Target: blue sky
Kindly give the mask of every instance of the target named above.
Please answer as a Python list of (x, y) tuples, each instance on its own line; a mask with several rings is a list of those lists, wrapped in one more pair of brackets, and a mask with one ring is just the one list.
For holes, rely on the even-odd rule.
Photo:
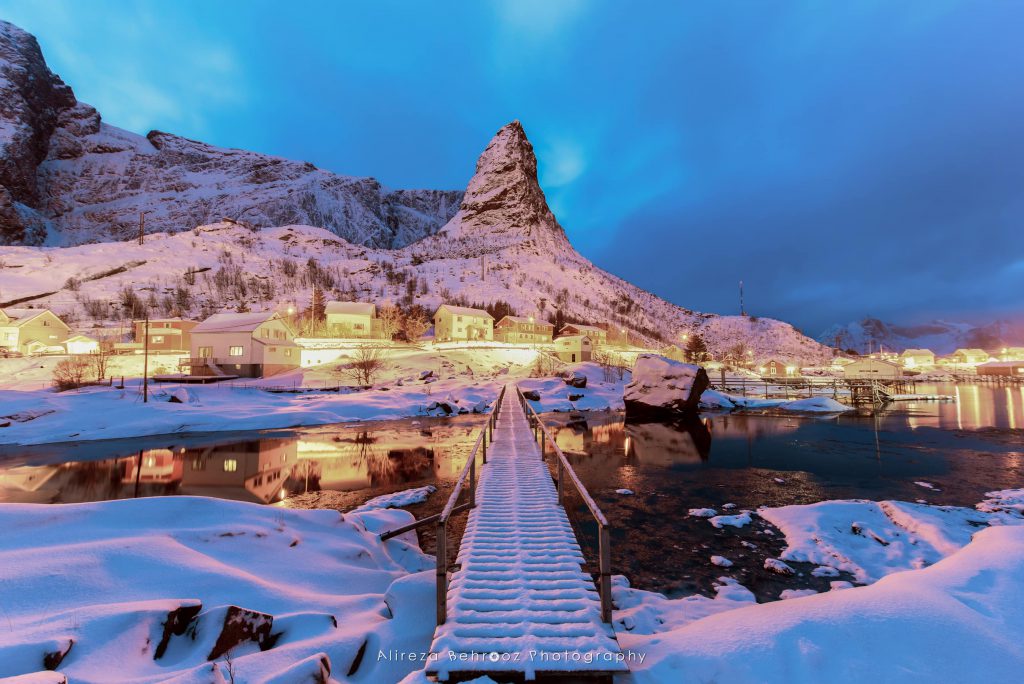
[(51, 67), (111, 123), (142, 133), (155, 128), (218, 144), (303, 159), (337, 172), (373, 176), (392, 187), (464, 188), (479, 153), (499, 126), (518, 117), (535, 145), (548, 201), (578, 249), (596, 263), (679, 304), (703, 311), (736, 312), (738, 280), (745, 280), (749, 311), (790, 320), (813, 335), (830, 324), (870, 315), (905, 322), (939, 319), (972, 320), (1024, 315), (1024, 53), (1019, 45), (1024, 3), (995, 0), (962, 3), (939, 0), (832, 2), (583, 2), (579, 1), (306, 3), (234, 2), (0, 2), (0, 15), (37, 35)]

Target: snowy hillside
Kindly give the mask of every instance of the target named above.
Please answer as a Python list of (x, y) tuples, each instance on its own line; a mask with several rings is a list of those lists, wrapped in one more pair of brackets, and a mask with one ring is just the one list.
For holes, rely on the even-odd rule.
[(337, 299), (418, 304), (430, 310), (442, 302), (508, 303), (516, 313), (553, 320), (559, 309), (566, 320), (610, 326), (614, 336), (626, 328), (634, 338), (654, 344), (681, 343), (682, 334), (703, 334), (711, 354), (722, 356), (739, 345), (754, 358), (773, 356), (811, 363), (828, 357), (828, 350), (780, 321), (695, 313), (672, 304), (594, 266), (573, 249), (547, 205), (536, 176), (536, 157), (518, 121), (502, 128), (480, 158), (459, 212), (439, 233), (397, 251), (355, 246), (321, 227), (291, 226), (254, 230), (227, 222), (204, 226), (182, 233), (149, 235), (142, 246), (135, 241), (91, 244), (63, 248), (0, 247), (0, 305), (48, 306), (88, 327), (93, 322), (121, 318), (128, 289), (162, 315), (203, 316), (244, 305), (255, 311), (290, 302), (300, 310), (309, 304), (314, 283)]
[(1005, 346), (1018, 346), (1024, 339), (1024, 323), (1015, 323), (1011, 321), (997, 321), (981, 326), (964, 323), (938, 321), (912, 326), (902, 326), (884, 322), (874, 318), (865, 318), (864, 320), (843, 325), (835, 325), (819, 335), (818, 340), (824, 344), (854, 350), (864, 353), (881, 349), (899, 351), (909, 348), (926, 348), (940, 354), (948, 354), (958, 348), (970, 347), (990, 350)]
[(73, 91), (48, 69), (35, 38), (11, 24), (0, 20), (0, 244), (78, 244), (100, 240), (123, 239), (137, 235), (139, 213), (145, 211), (148, 232), (176, 232), (231, 217), (259, 227), (299, 223), (321, 226), (354, 243), (390, 248), (403, 246), (436, 232), (457, 210), (462, 192), (430, 190), (389, 190), (372, 178), (340, 176), (307, 163), (238, 150), (219, 148), (158, 131), (141, 136), (104, 124), (97, 110), (76, 100)]

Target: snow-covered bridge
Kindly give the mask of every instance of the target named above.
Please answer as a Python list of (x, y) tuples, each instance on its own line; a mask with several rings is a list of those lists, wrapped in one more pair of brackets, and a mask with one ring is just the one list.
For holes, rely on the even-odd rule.
[[(610, 623), (611, 613), (607, 522), (515, 385), (509, 383), (502, 392), (444, 512), (438, 518), (438, 622), (426, 671), (442, 681), (457, 681), (489, 674), (502, 680), (507, 677), (552, 680), (610, 679), (613, 674), (628, 671)], [(565, 482), (575, 486), (597, 519), (601, 538), (601, 595), (590, 575), (583, 570), (583, 555), (562, 503)], [(449, 580), (445, 546), (447, 517), (465, 506), (471, 510), (457, 559)], [(544, 460), (545, 442), (556, 453), (557, 487)], [(477, 453), (482, 457), (479, 481), (475, 481)], [(464, 488), (469, 496), (467, 504), (456, 505)]]

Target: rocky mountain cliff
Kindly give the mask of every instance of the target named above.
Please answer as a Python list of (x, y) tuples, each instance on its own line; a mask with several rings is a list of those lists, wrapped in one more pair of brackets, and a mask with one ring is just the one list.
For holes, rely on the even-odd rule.
[(139, 213), (145, 210), (147, 232), (174, 232), (230, 218), (256, 226), (299, 224), (322, 226), (350, 242), (380, 248), (403, 247), (437, 231), (458, 209), (461, 191), (389, 190), (374, 179), (336, 175), (307, 163), (244, 151), (220, 148), (154, 130), (142, 137), (103, 123), (96, 109), (77, 101), (71, 88), (49, 70), (35, 38), (12, 24), (0, 20), (0, 244), (64, 245), (137, 236)]

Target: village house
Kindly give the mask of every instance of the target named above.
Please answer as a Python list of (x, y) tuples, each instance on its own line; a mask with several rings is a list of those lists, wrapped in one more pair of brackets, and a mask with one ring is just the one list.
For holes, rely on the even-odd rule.
[(76, 355), (97, 353), (100, 349), (100, 344), (96, 339), (83, 335), (75, 335), (65, 340), (64, 346), (68, 354)]
[(535, 319), (535, 317), (523, 317), (507, 315), (494, 325), (494, 339), (508, 343), (531, 344), (550, 344), (553, 338), (554, 326), (546, 321)]
[(779, 378), (790, 378), (799, 377), (799, 367), (794, 363), (786, 363), (778, 360), (768, 359), (758, 363), (758, 372), (762, 378), (776, 379)]
[[(148, 327), (149, 333), (148, 348), (150, 352), (161, 352), (188, 351), (191, 346), (191, 331), (198, 325), (197, 321), (188, 320), (180, 318), (168, 318), (164, 319), (150, 319)], [(146, 347), (146, 321), (136, 319), (133, 323), (133, 333), (134, 345), (140, 350)]]
[(978, 365), (976, 369), (978, 376), (985, 376), (1024, 377), (1024, 360), (1018, 361), (1003, 361), (989, 362)]
[(975, 348), (961, 348), (956, 350), (953, 354), (948, 357), (949, 361), (954, 364), (980, 364), (989, 361), (990, 357), (989, 353), (981, 349)]
[(561, 336), (575, 336), (584, 335), (590, 338), (591, 342), (595, 347), (607, 345), (608, 339), (608, 334), (606, 330), (596, 326), (577, 324), (565, 324), (557, 335)]
[(325, 308), (326, 323), (329, 333), (333, 336), (343, 338), (368, 338), (376, 335), (376, 307), (374, 303), (328, 301)]
[(911, 348), (903, 351), (900, 355), (899, 360), (905, 368), (910, 369), (929, 368), (935, 366), (935, 354), (931, 351), (927, 349), (919, 349)]
[(556, 355), (560, 360), (571, 363), (588, 361), (592, 360), (593, 343), (589, 336), (583, 335), (572, 335), (568, 336), (560, 336), (554, 340)]
[(1006, 347), (1001, 350), (1000, 356), (1000, 360), (1005, 361), (1024, 361), (1024, 347)]
[(439, 342), (456, 341), (493, 340), (494, 336), (493, 324), (494, 320), (490, 313), (480, 309), (442, 304), (435, 313), (433, 318), (434, 322), (435, 341)]
[(61, 353), (65, 351), (63, 345), (70, 335), (70, 328), (58, 316), (48, 309), (12, 309), (0, 310), (0, 348), (28, 355), (43, 353)]
[(279, 313), (272, 312), (253, 313), (222, 313), (211, 316), (191, 329), (190, 357), (187, 363), (193, 376), (210, 376), (223, 375), (243, 377), (267, 377), (298, 367), (300, 359), (299, 350), (294, 341), (295, 333)]
[(843, 368), (844, 377), (848, 379), (865, 380), (893, 380), (903, 378), (903, 368), (901, 364), (890, 360), (869, 357), (858, 359)]

